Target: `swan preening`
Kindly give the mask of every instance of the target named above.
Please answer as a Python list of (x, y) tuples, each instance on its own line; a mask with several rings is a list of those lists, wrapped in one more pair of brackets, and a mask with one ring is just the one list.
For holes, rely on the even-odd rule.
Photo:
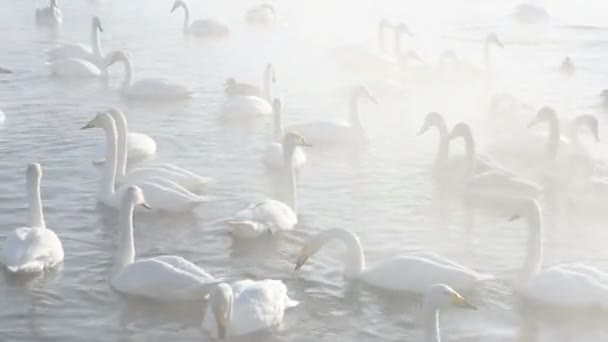
[(364, 144), (369, 140), (359, 114), (359, 103), (360, 99), (365, 98), (377, 104), (378, 102), (367, 87), (360, 85), (355, 87), (350, 98), (349, 107), (350, 112), (348, 122), (322, 121), (308, 123), (295, 125), (288, 127), (287, 130), (297, 132), (306, 137), (307, 141), (316, 146), (331, 145)]
[(542, 269), (543, 257), (543, 224), (541, 208), (537, 201), (527, 200), (522, 203), (517, 213), (509, 220), (514, 220), (520, 217), (527, 219), (529, 236), (524, 265), (517, 283), (517, 289), (526, 298), (545, 305), (571, 309), (608, 309), (608, 273), (582, 263), (568, 264), (562, 264)]
[[(82, 127), (82, 129), (96, 128), (101, 128), (105, 131), (106, 137), (106, 161), (104, 165), (103, 175), (97, 193), (97, 200), (102, 203), (114, 208), (120, 208), (122, 195), (127, 190), (128, 186), (122, 186), (116, 189), (117, 159), (117, 134), (115, 122), (110, 114), (103, 112), (96, 115), (89, 123)], [(174, 182), (164, 178), (154, 177), (134, 181), (128, 185), (135, 183), (145, 192), (147, 201), (151, 204), (153, 210), (172, 212), (183, 212), (192, 210), (197, 206), (203, 203), (207, 202), (207, 198), (193, 193)]]
[(359, 238), (353, 233), (341, 228), (334, 228), (320, 232), (309, 239), (302, 248), (296, 263), (295, 269), (299, 270), (309, 258), (330, 242), (336, 240), (344, 244), (346, 251), (344, 261), (344, 275), (349, 278), (358, 279), (372, 286), (386, 290), (422, 293), (430, 286), (437, 283), (444, 283), (460, 291), (469, 290), (479, 283), (492, 277), (482, 274), (446, 258), (433, 253), (422, 252), (406, 256), (391, 257), (372, 266), (366, 267), (365, 259)]
[(228, 222), (231, 226), (233, 235), (242, 238), (254, 238), (266, 233), (272, 234), (279, 231), (290, 230), (298, 223), (297, 211), (296, 177), (294, 167), (294, 161), (296, 148), (303, 146), (309, 146), (306, 140), (298, 134), (293, 132), (287, 132), (282, 141), (283, 168), (284, 173), (283, 178), (285, 182), (284, 186), (287, 193), (286, 203), (272, 199), (267, 199), (259, 202), (253, 203), (236, 213), (234, 217)]
[(44, 8), (36, 9), (35, 13), (35, 17), (36, 25), (40, 27), (44, 27), (55, 28), (59, 27), (62, 23), (63, 19), (61, 10), (58, 6), (58, 0), (50, 0), (49, 6)]
[(104, 55), (100, 45), (99, 32), (104, 32), (99, 17), (95, 17), (92, 19), (91, 30), (91, 35), (90, 46), (82, 44), (68, 44), (57, 47), (48, 51), (49, 60), (53, 61), (63, 59), (68, 59), (68, 58), (88, 61), (94, 64), (101, 70), (106, 68)]
[(276, 12), (273, 6), (269, 4), (262, 4), (249, 9), (245, 14), (245, 19), (247, 23), (251, 25), (262, 26), (268, 26), (273, 24), (276, 20)]
[(121, 62), (124, 64), (125, 74), (121, 89), (122, 94), (129, 99), (135, 100), (158, 101), (177, 100), (190, 98), (192, 93), (188, 88), (181, 85), (171, 83), (163, 79), (155, 78), (141, 79), (134, 82), (134, 72), (133, 63), (130, 55), (123, 51), (116, 51), (108, 55), (109, 60), (107, 64), (109, 66), (117, 62)]
[(287, 294), (287, 288), (282, 281), (269, 279), (260, 281), (246, 280), (240, 280), (232, 284), (222, 283), (216, 286), (209, 295), (209, 301), (202, 324), (203, 329), (210, 333), (214, 337), (224, 341), (231, 336), (242, 336), (277, 326), (282, 322), (285, 311), (298, 305), (297, 301), (291, 300)]
[(229, 34), (229, 30), (228, 26), (221, 22), (211, 19), (197, 20), (190, 23), (190, 13), (188, 5), (183, 0), (176, 0), (171, 10), (171, 14), (180, 7), (184, 10), (184, 14), (183, 31), (185, 34), (203, 38), (208, 37), (224, 37)]
[(116, 263), (116, 269), (111, 278), (111, 284), (114, 289), (124, 294), (162, 301), (195, 300), (202, 300), (219, 280), (215, 278), (191, 262), (179, 256), (167, 255), (135, 260), (135, 252), (133, 230), (133, 214), (135, 206), (143, 206), (150, 209), (143, 191), (138, 186), (129, 186), (123, 191), (120, 203), (119, 232), (119, 242)]
[(272, 84), (276, 82), (276, 76), (273, 64), (267, 64), (264, 70), (261, 90), (256, 86), (244, 83), (238, 83), (233, 78), (229, 78), (225, 84), (225, 91), (228, 95), (228, 99), (223, 105), (221, 109), (222, 117), (227, 120), (239, 120), (254, 119), (261, 116), (270, 115), (272, 112), (271, 100)]
[(40, 191), (40, 185), (42, 174), (41, 166), (35, 162), (27, 166), (26, 177), (26, 192), (29, 208), (29, 219), (28, 226), (18, 228), (8, 234), (4, 242), (4, 247), (2, 253), (2, 262), (8, 270), (13, 273), (36, 273), (55, 266), (62, 262), (64, 257), (64, 253), (61, 241), (53, 231), (46, 227), (44, 217)]
[(451, 307), (462, 308), (472, 310), (477, 310), (477, 307), (469, 303), (464, 297), (449, 286), (444, 284), (433, 284), (427, 288), (424, 294), (423, 303), (423, 309), (425, 329), (425, 342), (440, 342), (441, 340), (439, 317), (440, 310)]

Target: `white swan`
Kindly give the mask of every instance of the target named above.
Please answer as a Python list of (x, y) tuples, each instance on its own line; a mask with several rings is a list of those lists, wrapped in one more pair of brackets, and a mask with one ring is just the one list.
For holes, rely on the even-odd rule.
[(359, 85), (353, 91), (350, 100), (350, 113), (348, 122), (320, 121), (290, 126), (287, 130), (297, 132), (306, 137), (307, 141), (316, 146), (329, 145), (352, 144), (360, 144), (368, 142), (368, 138), (360, 118), (358, 107), (359, 100), (364, 97), (377, 104), (378, 102), (370, 92), (367, 87)]
[(58, 28), (62, 23), (62, 13), (58, 5), (57, 0), (50, 0), (50, 6), (44, 8), (36, 9), (35, 16), (36, 26), (44, 26), (52, 28)]
[[(153, 178), (169, 180), (194, 193), (202, 193), (207, 187), (210, 182), (210, 178), (200, 176), (186, 169), (169, 164), (159, 164), (139, 166), (127, 172), (127, 160), (130, 156), (131, 151), (128, 149), (132, 140), (130, 138), (132, 133), (128, 132), (127, 123), (124, 115), (120, 110), (112, 109), (108, 111), (114, 120), (117, 128), (117, 180), (121, 184), (135, 183)], [(156, 146), (153, 140), (146, 135), (137, 133), (144, 144), (140, 147), (143, 149), (147, 148), (151, 151), (150, 146), (152, 143), (155, 151)]]
[(535, 198), (542, 194), (542, 189), (539, 185), (520, 177), (513, 172), (502, 167), (498, 167), (475, 175), (475, 142), (470, 127), (464, 123), (458, 123), (453, 129), (449, 136), (450, 140), (460, 137), (464, 139), (467, 160), (465, 172), (465, 190), (468, 195), (479, 196), (485, 198), (490, 198), (499, 200), (508, 199)]
[(471, 304), (461, 295), (449, 286), (444, 284), (435, 284), (428, 287), (424, 294), (423, 303), (423, 309), (425, 328), (425, 342), (440, 342), (441, 340), (439, 321), (440, 310), (445, 308), (452, 307), (462, 308), (472, 310), (477, 310), (477, 307)]
[[(99, 113), (86, 125), (81, 129), (87, 129), (96, 127), (101, 128), (105, 131), (106, 137), (106, 161), (101, 182), (98, 190), (97, 197), (98, 201), (114, 208), (119, 208), (122, 194), (126, 190), (125, 186), (115, 189), (116, 174), (117, 166), (117, 136), (115, 122), (109, 113)], [(171, 181), (160, 178), (150, 178), (136, 183), (136, 185), (143, 189), (146, 194), (147, 201), (152, 205), (153, 210), (172, 212), (182, 212), (192, 210), (197, 206), (207, 201), (206, 197), (196, 195)]]
[(201, 268), (189, 261), (179, 256), (168, 255), (135, 260), (135, 252), (133, 230), (133, 214), (135, 206), (140, 205), (148, 208), (143, 191), (136, 186), (130, 186), (124, 191), (121, 202), (119, 217), (120, 238), (115, 271), (111, 278), (111, 285), (115, 290), (124, 294), (162, 301), (202, 300), (219, 281)]
[(295, 270), (300, 269), (308, 259), (329, 242), (336, 240), (342, 242), (346, 248), (346, 254), (344, 262), (344, 275), (349, 278), (354, 278), (381, 289), (422, 293), (431, 285), (438, 283), (444, 283), (460, 291), (470, 289), (480, 282), (491, 278), (490, 276), (481, 274), (467, 267), (433, 253), (415, 253), (409, 256), (402, 256), (392, 257), (370, 267), (366, 267), (363, 251), (358, 237), (353, 233), (340, 227), (323, 231), (314, 236), (307, 241), (301, 251), (296, 263)]
[[(156, 142), (146, 134), (134, 132), (129, 132), (127, 126), (126, 119), (123, 113), (116, 109), (111, 109), (107, 112), (112, 116), (115, 121), (118, 137), (118, 171), (117, 178), (123, 177), (125, 173), (127, 164), (132, 165), (148, 159), (155, 155), (157, 148)], [(104, 144), (99, 144), (96, 150), (97, 157), (94, 164), (101, 164), (105, 161), (103, 158), (105, 154)], [(123, 144), (126, 144), (126, 153), (123, 153)]]
[[(262, 159), (265, 166), (271, 169), (282, 169), (284, 166), (283, 147), (282, 140), (284, 135), (282, 121), (282, 105), (280, 100), (276, 99), (273, 102), (274, 141), (267, 146)], [(293, 152), (293, 167), (298, 171), (306, 162), (306, 155), (304, 151), (301, 147), (297, 146)]]
[(86, 79), (107, 77), (107, 68), (101, 68), (89, 61), (80, 59), (68, 58), (66, 59), (61, 59), (46, 63), (51, 68), (51, 76), (64, 79)]
[(190, 25), (190, 12), (186, 3), (181, 0), (176, 0), (172, 8), (170, 13), (173, 13), (176, 9), (181, 8), (184, 10), (184, 15), (183, 32), (186, 34), (201, 37), (224, 37), (229, 34), (229, 30), (228, 26), (221, 22), (211, 19), (193, 21)]
[(134, 100), (141, 100), (160, 101), (186, 99), (191, 97), (191, 91), (187, 88), (181, 85), (171, 83), (163, 79), (155, 78), (144, 79), (133, 81), (134, 73), (131, 57), (125, 51), (117, 51), (110, 54), (108, 66), (120, 61), (124, 63), (126, 73), (121, 90), (123, 95), (128, 98)]
[(250, 119), (256, 118), (261, 116), (270, 115), (272, 112), (272, 107), (270, 103), (271, 99), (272, 83), (276, 82), (276, 76), (273, 64), (267, 64), (264, 71), (262, 89), (260, 89), (255, 86), (244, 83), (238, 83), (232, 78), (227, 80), (225, 91), (229, 95), (227, 100), (220, 109), (223, 119), (229, 120)]
[(273, 24), (276, 20), (276, 12), (273, 6), (269, 4), (262, 4), (249, 9), (245, 14), (245, 19), (247, 23), (251, 25), (262, 26), (268, 26)]
[(239, 95), (254, 96), (262, 98), (270, 103), (271, 99), (271, 88), (273, 83), (276, 83), (276, 73), (273, 64), (268, 63), (264, 70), (262, 82), (262, 89), (254, 85), (246, 83), (239, 83), (233, 78), (228, 79), (225, 84), (225, 92), (230, 96)]
[(562, 264), (550, 267), (542, 270), (543, 246), (542, 233), (543, 235), (541, 207), (536, 201), (525, 201), (517, 213), (511, 220), (523, 217), (527, 219), (530, 232), (524, 266), (521, 273), (516, 289), (526, 298), (543, 304), (567, 309), (586, 308), (600, 308), (604, 310), (608, 309), (608, 273), (583, 264)]
[(65, 59), (69, 58), (81, 60), (85, 60), (94, 64), (100, 69), (104, 69), (106, 68), (104, 55), (100, 45), (99, 32), (104, 32), (99, 17), (95, 16), (92, 20), (91, 35), (91, 41), (89, 46), (82, 44), (68, 44), (60, 46), (48, 51), (49, 60), (53, 61), (61, 59)]
[(4, 248), (2, 252), (2, 262), (10, 272), (17, 273), (29, 273), (40, 272), (44, 270), (55, 266), (62, 262), (64, 257), (64, 251), (61, 242), (55, 233), (46, 227), (40, 193), (40, 183), (42, 175), (40, 164), (34, 163), (28, 166), (26, 174), (27, 193), (29, 208), (29, 227), (21, 227), (7, 234), (4, 244)]
[(252, 238), (257, 237), (264, 233), (272, 234), (279, 231), (288, 230), (292, 229), (298, 223), (297, 211), (296, 177), (294, 167), (294, 163), (295, 149), (299, 146), (310, 146), (303, 137), (293, 132), (289, 132), (284, 135), (282, 145), (283, 165), (285, 185), (285, 189), (288, 193), (287, 204), (273, 199), (267, 199), (260, 202), (252, 203), (247, 207), (236, 213), (234, 217), (228, 222), (231, 226), (233, 235), (240, 238)]
[(297, 301), (291, 300), (287, 294), (287, 288), (283, 281), (267, 279), (262, 281), (242, 280), (235, 282), (231, 285), (224, 283), (219, 284), (211, 291), (207, 308), (202, 324), (203, 329), (210, 333), (213, 337), (224, 341), (231, 337), (245, 335), (275, 327), (282, 322), (285, 311), (298, 305)]

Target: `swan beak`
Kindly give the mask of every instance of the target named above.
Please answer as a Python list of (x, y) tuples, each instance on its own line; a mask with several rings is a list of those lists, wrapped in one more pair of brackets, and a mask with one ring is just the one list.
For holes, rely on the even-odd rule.
[(369, 97), (370, 100), (375, 104), (379, 104), (379, 102), (374, 96), (370, 94)]
[(539, 120), (537, 119), (532, 120), (530, 123), (529, 123), (527, 127), (530, 128), (534, 126), (539, 123)]
[(151, 207), (151, 206), (144, 202), (144, 203), (141, 204), (143, 207), (149, 210), (153, 209)]
[(175, 3), (170, 12), (171, 13), (172, 13), (178, 8), (178, 4), (176, 3)]
[(90, 122), (85, 125), (86, 126), (81, 127), (81, 130), (93, 128), (95, 127), (93, 123), (91, 122)]
[(517, 214), (515, 215), (514, 215), (507, 220), (510, 222), (520, 219), (519, 218), (521, 217), (519, 216), (521, 215)]
[(295, 266), (294, 270), (297, 271), (305, 264), (308, 259), (308, 256), (301, 254), (298, 258), (298, 259)]
[(428, 127), (429, 126), (425, 124), (420, 130), (417, 135), (419, 136), (423, 134), (427, 131)]
[(463, 297), (459, 294), (455, 293), (453, 301), (455, 306), (458, 307), (467, 309), (472, 310), (477, 310), (478, 308), (477, 306), (473, 305), (470, 303)]

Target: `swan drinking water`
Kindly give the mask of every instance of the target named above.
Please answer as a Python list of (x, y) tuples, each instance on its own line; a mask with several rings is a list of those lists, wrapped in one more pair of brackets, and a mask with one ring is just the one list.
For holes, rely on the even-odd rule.
[(510, 220), (512, 221), (521, 217), (526, 218), (529, 229), (529, 237), (524, 266), (518, 280), (517, 290), (527, 299), (547, 305), (568, 309), (587, 309), (600, 308), (604, 310), (608, 310), (608, 273), (587, 265), (579, 263), (573, 264), (562, 264), (542, 269), (543, 253), (543, 231), (541, 206), (535, 201), (529, 200), (523, 202), (518, 211)]
[(229, 33), (229, 28), (224, 23), (211, 19), (193, 21), (190, 25), (190, 12), (186, 3), (181, 0), (176, 0), (171, 10), (171, 14), (180, 7), (184, 10), (184, 16), (183, 31), (185, 34), (203, 38), (206, 37), (226, 37)]
[(294, 269), (298, 270), (305, 264), (308, 259), (331, 241), (338, 240), (346, 246), (346, 254), (344, 262), (344, 275), (349, 278), (358, 279), (368, 284), (385, 290), (424, 293), (429, 286), (438, 283), (444, 283), (460, 291), (471, 289), (479, 282), (492, 278), (436, 254), (427, 252), (415, 253), (409, 256), (392, 257), (370, 267), (366, 267), (365, 260), (361, 244), (358, 237), (353, 233), (340, 227), (323, 231), (309, 239), (302, 248)]
[(374, 96), (370, 92), (367, 87), (360, 85), (353, 90), (350, 100), (350, 113), (348, 122), (319, 121), (291, 126), (287, 130), (298, 132), (307, 138), (307, 141), (316, 146), (321, 145), (360, 144), (367, 142), (368, 138), (360, 118), (358, 106), (360, 98), (366, 98), (374, 103), (378, 103)]
[(212, 290), (209, 296), (209, 303), (201, 326), (214, 337), (224, 341), (231, 336), (241, 336), (268, 329), (277, 326), (282, 322), (285, 311), (298, 305), (297, 301), (291, 300), (287, 294), (287, 288), (283, 282), (279, 280), (266, 279), (261, 281), (241, 280), (230, 285), (225, 283), (220, 284)]
[(87, 46), (83, 44), (68, 44), (60, 46), (48, 51), (49, 60), (53, 61), (70, 58), (75, 59), (84, 60), (92, 63), (102, 70), (106, 68), (104, 55), (100, 45), (99, 32), (104, 32), (100, 20), (97, 16), (92, 19), (91, 36), (91, 45)]
[(36, 9), (35, 15), (36, 25), (41, 26), (52, 28), (58, 28), (62, 23), (62, 13), (58, 5), (57, 0), (50, 0), (50, 5), (44, 8)]
[[(283, 146), (281, 142), (284, 135), (282, 121), (282, 108), (281, 101), (276, 98), (273, 102), (274, 141), (267, 146), (262, 159), (265, 166), (271, 169), (281, 169), (284, 167)], [(306, 156), (304, 151), (301, 147), (296, 146), (293, 152), (293, 167), (298, 171), (306, 162)]]
[(167, 255), (135, 260), (135, 252), (133, 230), (133, 214), (135, 206), (139, 205), (149, 208), (143, 191), (138, 186), (130, 186), (123, 192), (120, 206), (119, 219), (120, 238), (115, 271), (111, 278), (111, 285), (117, 291), (125, 294), (163, 301), (202, 300), (218, 281), (218, 280), (193, 263), (179, 256)]
[(296, 148), (300, 146), (310, 146), (303, 137), (293, 132), (289, 132), (284, 135), (282, 145), (283, 165), (285, 184), (288, 195), (287, 204), (273, 199), (267, 199), (263, 201), (251, 204), (242, 210), (236, 213), (234, 217), (228, 222), (231, 226), (233, 234), (240, 238), (252, 238), (257, 237), (264, 233), (272, 234), (278, 231), (289, 230), (293, 228), (298, 222), (297, 211), (296, 179), (294, 167), (294, 160)]
[(452, 307), (462, 308), (472, 310), (477, 310), (477, 307), (469, 303), (463, 296), (447, 285), (443, 284), (435, 284), (428, 287), (424, 294), (423, 303), (423, 310), (425, 322), (425, 342), (441, 342), (441, 337), (439, 323), (439, 318), (440, 310), (445, 308)]
[[(117, 164), (117, 136), (115, 123), (111, 115), (107, 113), (99, 113), (86, 125), (81, 129), (87, 129), (96, 127), (101, 128), (105, 131), (106, 137), (106, 161), (101, 182), (98, 190), (97, 197), (98, 201), (114, 208), (119, 208), (122, 194), (128, 188), (124, 186), (117, 189), (115, 187)], [(137, 182), (137, 185), (145, 191), (148, 202), (152, 205), (154, 210), (173, 212), (182, 212), (191, 210), (203, 203), (207, 202), (206, 197), (196, 195), (173, 182), (160, 178), (151, 178)]]
[(29, 208), (29, 227), (21, 227), (7, 234), (4, 244), (4, 248), (2, 252), (2, 262), (10, 272), (17, 273), (31, 273), (40, 272), (46, 269), (53, 267), (63, 261), (64, 253), (61, 241), (54, 232), (46, 227), (40, 193), (40, 183), (42, 175), (40, 164), (34, 163), (28, 166), (26, 173), (27, 193)]
[(181, 85), (171, 83), (163, 79), (153, 78), (144, 79), (133, 81), (134, 73), (132, 59), (125, 51), (117, 51), (109, 54), (109, 62), (106, 64), (109, 66), (117, 62), (124, 62), (125, 70), (125, 76), (121, 90), (123, 95), (128, 98), (134, 100), (164, 101), (191, 98), (191, 91), (187, 88)]

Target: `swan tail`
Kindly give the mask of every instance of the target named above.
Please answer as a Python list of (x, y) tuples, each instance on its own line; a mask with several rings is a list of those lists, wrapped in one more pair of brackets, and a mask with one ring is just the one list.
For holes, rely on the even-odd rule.
[(232, 229), (232, 234), (238, 237), (243, 238), (253, 238), (257, 237), (261, 235), (263, 231), (260, 226), (257, 222), (248, 220), (242, 221), (228, 221), (228, 223)]
[(300, 304), (300, 302), (292, 299), (287, 296), (286, 295), (285, 302), (286, 309), (294, 308)]

